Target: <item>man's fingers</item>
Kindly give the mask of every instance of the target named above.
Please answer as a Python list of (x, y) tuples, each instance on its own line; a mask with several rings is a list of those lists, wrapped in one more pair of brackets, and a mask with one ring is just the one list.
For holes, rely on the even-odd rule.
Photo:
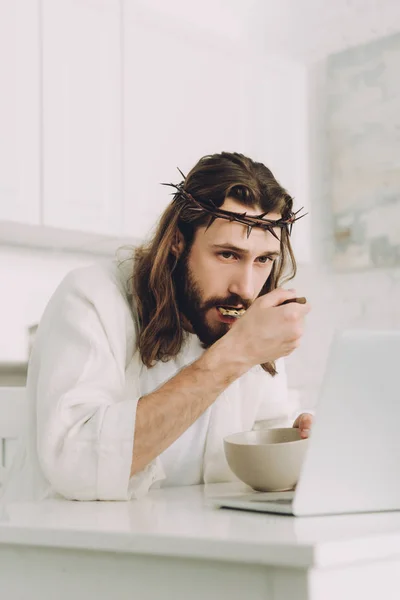
[(296, 297), (296, 291), (292, 289), (288, 290), (282, 288), (278, 288), (261, 297), (264, 306), (270, 306), (268, 307), (278, 306), (286, 300), (291, 299)]
[(306, 437), (307, 439), (310, 435), (311, 431), (310, 429), (300, 429), (300, 436), (305, 439)]
[(310, 429), (313, 422), (313, 415), (312, 415), (308, 413), (303, 413), (300, 417), (300, 423), (299, 425), (300, 429)]
[(299, 428), (301, 437), (304, 438), (308, 438), (311, 432), (311, 428), (313, 421), (313, 415), (307, 413), (303, 413), (297, 418), (293, 426)]

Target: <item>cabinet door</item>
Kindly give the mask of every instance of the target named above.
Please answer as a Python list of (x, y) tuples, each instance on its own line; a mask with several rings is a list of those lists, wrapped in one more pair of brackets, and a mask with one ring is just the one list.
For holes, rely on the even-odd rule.
[(39, 55), (39, 0), (0, 0), (0, 7), (0, 184), (0, 221), (15, 221), (30, 224), (38, 224), (40, 219), (40, 140), (39, 136), (40, 118), (40, 103), (39, 86), (40, 78)]
[(44, 180), (43, 219), (45, 225), (101, 234), (119, 234), (121, 229), (121, 15), (119, 0), (42, 0), (43, 64), (43, 136)]
[(186, 174), (202, 155), (224, 151), (251, 152), (251, 128), (248, 124), (254, 116), (248, 106), (251, 95), (245, 82), (246, 66), (242, 50), (214, 38), (210, 42), (201, 35), (177, 30), (151, 22), (141, 22), (134, 13), (134, 3), (127, 1), (124, 5), (124, 202), (124, 233), (134, 239), (144, 237), (171, 199), (171, 189), (160, 185), (161, 182), (179, 182), (181, 178), (177, 166)]

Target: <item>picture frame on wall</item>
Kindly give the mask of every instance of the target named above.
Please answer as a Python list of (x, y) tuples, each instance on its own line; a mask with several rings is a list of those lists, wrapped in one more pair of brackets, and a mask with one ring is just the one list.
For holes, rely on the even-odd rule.
[(400, 54), (400, 33), (329, 56), (327, 63), (327, 100), (326, 111), (330, 198), (333, 215), (333, 264), (337, 269), (345, 270), (393, 267), (400, 266), (400, 80), (399, 76)]

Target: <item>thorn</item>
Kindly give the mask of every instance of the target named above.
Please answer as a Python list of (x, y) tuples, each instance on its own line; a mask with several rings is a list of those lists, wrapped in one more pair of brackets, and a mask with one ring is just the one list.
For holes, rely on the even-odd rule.
[(247, 237), (248, 239), (250, 235), (252, 230), (252, 226), (250, 225), (248, 225), (247, 230)]
[(210, 219), (205, 231), (206, 232), (210, 227), (216, 219), (217, 217), (213, 215)]
[(294, 218), (292, 222), (298, 221), (299, 220), (305, 216), (309, 215), (307, 214), (309, 213), (303, 213), (305, 214), (298, 216), (300, 217), (296, 217), (295, 220)]
[(185, 181), (186, 177), (180, 169), (178, 166), (177, 169)]
[(279, 241), (279, 238), (275, 232), (274, 233), (273, 227), (268, 227), (268, 231)]

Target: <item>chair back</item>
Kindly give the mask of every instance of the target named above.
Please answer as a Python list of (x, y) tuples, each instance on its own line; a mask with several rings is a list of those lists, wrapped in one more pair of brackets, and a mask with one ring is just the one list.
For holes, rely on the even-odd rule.
[(23, 420), (26, 410), (26, 391), (25, 387), (0, 387), (0, 466), (7, 469), (11, 463), (14, 450), (23, 425)]

